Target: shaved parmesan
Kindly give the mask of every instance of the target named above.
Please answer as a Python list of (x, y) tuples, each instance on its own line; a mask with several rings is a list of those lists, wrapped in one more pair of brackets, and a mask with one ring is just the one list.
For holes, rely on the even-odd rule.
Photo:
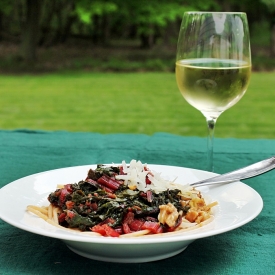
[[(136, 188), (137, 189), (145, 192), (149, 190), (154, 190), (156, 193), (164, 191), (168, 189), (178, 189), (185, 193), (187, 192), (191, 194), (193, 190), (190, 186), (186, 185), (177, 184), (173, 181), (168, 180), (161, 177), (161, 173), (150, 170), (147, 168), (147, 164), (144, 164), (140, 161), (133, 160), (127, 165), (125, 161), (122, 161), (122, 166), (124, 175), (116, 175), (116, 179), (124, 181), (124, 184), (128, 185), (130, 189)], [(150, 182), (150, 184), (147, 183), (147, 178)]]

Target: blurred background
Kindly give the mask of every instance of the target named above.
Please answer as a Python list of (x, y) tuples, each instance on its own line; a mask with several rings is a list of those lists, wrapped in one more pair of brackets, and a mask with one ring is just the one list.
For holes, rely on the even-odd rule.
[(82, 131), (106, 133), (133, 133), (152, 134), (156, 132), (166, 132), (187, 136), (206, 136), (206, 126), (203, 116), (184, 101), (177, 88), (174, 73), (177, 38), (183, 13), (190, 10), (213, 11), (241, 11), (247, 13), (250, 28), (253, 72), (251, 82), (246, 94), (240, 102), (219, 117), (215, 136), (220, 137), (259, 138), (275, 138), (274, 108), (275, 66), (275, 0), (140, 0), (136, 1), (114, 0), (107, 1), (103, 0), (0, 0), (0, 129), (26, 129)]

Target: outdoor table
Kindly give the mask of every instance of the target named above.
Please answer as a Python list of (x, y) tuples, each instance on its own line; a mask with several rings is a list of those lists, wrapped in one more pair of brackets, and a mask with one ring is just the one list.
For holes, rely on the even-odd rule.
[[(252, 221), (237, 229), (218, 235), (197, 240), (188, 246), (186, 250), (176, 256), (159, 261), (145, 263), (133, 264), (101, 262), (82, 257), (74, 253), (60, 240), (38, 235), (18, 229), (0, 220), (0, 274), (79, 274), (133, 274), (140, 274), (147, 275), (160, 274), (164, 275), (203, 274), (275, 274), (275, 170), (257, 177), (242, 181), (250, 186), (260, 194), (265, 205), (260, 215)], [(62, 131), (51, 132), (24, 130), (0, 131), (0, 188), (15, 180), (28, 175), (52, 169), (81, 165), (104, 163), (119, 163), (124, 159), (127, 163), (132, 159), (140, 160), (144, 163), (187, 167), (204, 170), (206, 166), (206, 138), (190, 137), (185, 137), (164, 133), (157, 133), (151, 136), (142, 134), (121, 134), (77, 133)], [(216, 138), (214, 146), (214, 164), (216, 173), (224, 173), (253, 163), (275, 155), (275, 140), (256, 140), (225, 138)]]

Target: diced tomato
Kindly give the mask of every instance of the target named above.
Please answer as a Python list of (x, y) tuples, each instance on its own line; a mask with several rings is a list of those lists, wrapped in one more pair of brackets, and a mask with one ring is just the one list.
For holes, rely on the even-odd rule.
[(123, 233), (126, 234), (131, 233), (131, 228), (130, 230), (129, 224), (131, 224), (134, 220), (134, 213), (130, 211), (128, 211), (125, 215), (123, 219), (122, 225)]
[(146, 184), (151, 184), (151, 180), (149, 178), (147, 174), (145, 180)]
[(123, 231), (122, 226), (121, 226), (114, 228), (115, 231), (121, 235), (122, 233), (123, 235)]
[(101, 234), (102, 236), (106, 236), (104, 235), (106, 234), (104, 228), (103, 229), (102, 225), (97, 225), (93, 226), (91, 229), (90, 227), (91, 231)]
[(134, 219), (129, 225), (129, 229), (130, 227), (131, 231), (137, 231), (141, 230), (142, 225), (144, 224), (144, 221), (136, 219)]
[(141, 229), (145, 230), (146, 229), (152, 231), (150, 232), (154, 234), (158, 233), (159, 227), (160, 229), (160, 224), (157, 222), (145, 221), (141, 228)]
[(63, 206), (66, 200), (66, 196), (70, 194), (68, 190), (66, 188), (62, 188), (60, 191), (59, 200), (60, 206)]
[(64, 222), (66, 217), (66, 213), (64, 212), (63, 212), (58, 216), (58, 220), (60, 224), (61, 223)]
[(106, 234), (106, 236), (113, 237), (119, 237), (120, 235), (116, 230), (106, 224), (102, 226), (104, 227)]
[(128, 224), (127, 223), (123, 223), (122, 225), (122, 229), (124, 234), (127, 234), (132, 232)]
[(85, 207), (86, 206), (90, 208), (92, 203), (90, 201), (86, 201), (85, 203)]
[(127, 173), (124, 173), (123, 168), (123, 166), (120, 166), (119, 169), (119, 175), (125, 175)]
[(90, 208), (94, 211), (96, 211), (98, 208), (98, 206), (96, 202), (94, 202), (90, 204)]
[(146, 179), (145, 180), (146, 184), (151, 184), (152, 183), (151, 180), (150, 180), (148, 175), (155, 176), (152, 174), (153, 173), (148, 170), (145, 171), (149, 171), (147, 175), (146, 174)]
[(73, 211), (69, 211), (68, 209), (67, 213), (67, 217), (71, 219), (75, 216), (75, 213)]
[(106, 224), (102, 224), (104, 225), (96, 225), (91, 228), (91, 231), (99, 233), (103, 236), (112, 237), (119, 237), (120, 235), (117, 231), (108, 225)]
[(124, 215), (123, 223), (130, 224), (134, 219), (134, 213), (132, 212), (127, 212), (125, 216)]
[(68, 210), (74, 209), (73, 208), (75, 203), (72, 201), (66, 201), (66, 203), (65, 203)]
[(161, 224), (159, 228), (156, 233), (157, 234), (165, 232), (164, 231), (163, 225), (162, 227)]

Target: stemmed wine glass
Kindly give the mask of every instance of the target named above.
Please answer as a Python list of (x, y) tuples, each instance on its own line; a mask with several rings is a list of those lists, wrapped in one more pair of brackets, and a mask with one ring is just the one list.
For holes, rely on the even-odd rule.
[(178, 40), (176, 62), (176, 77), (179, 90), (188, 103), (200, 111), (206, 118), (208, 128), (208, 132), (207, 171), (213, 171), (213, 141), (215, 124), (217, 119), (221, 113), (238, 102), (245, 93), (248, 86), (251, 72), (251, 58), (249, 32), (247, 18), (245, 13), (237, 12), (186, 12), (183, 16)]

